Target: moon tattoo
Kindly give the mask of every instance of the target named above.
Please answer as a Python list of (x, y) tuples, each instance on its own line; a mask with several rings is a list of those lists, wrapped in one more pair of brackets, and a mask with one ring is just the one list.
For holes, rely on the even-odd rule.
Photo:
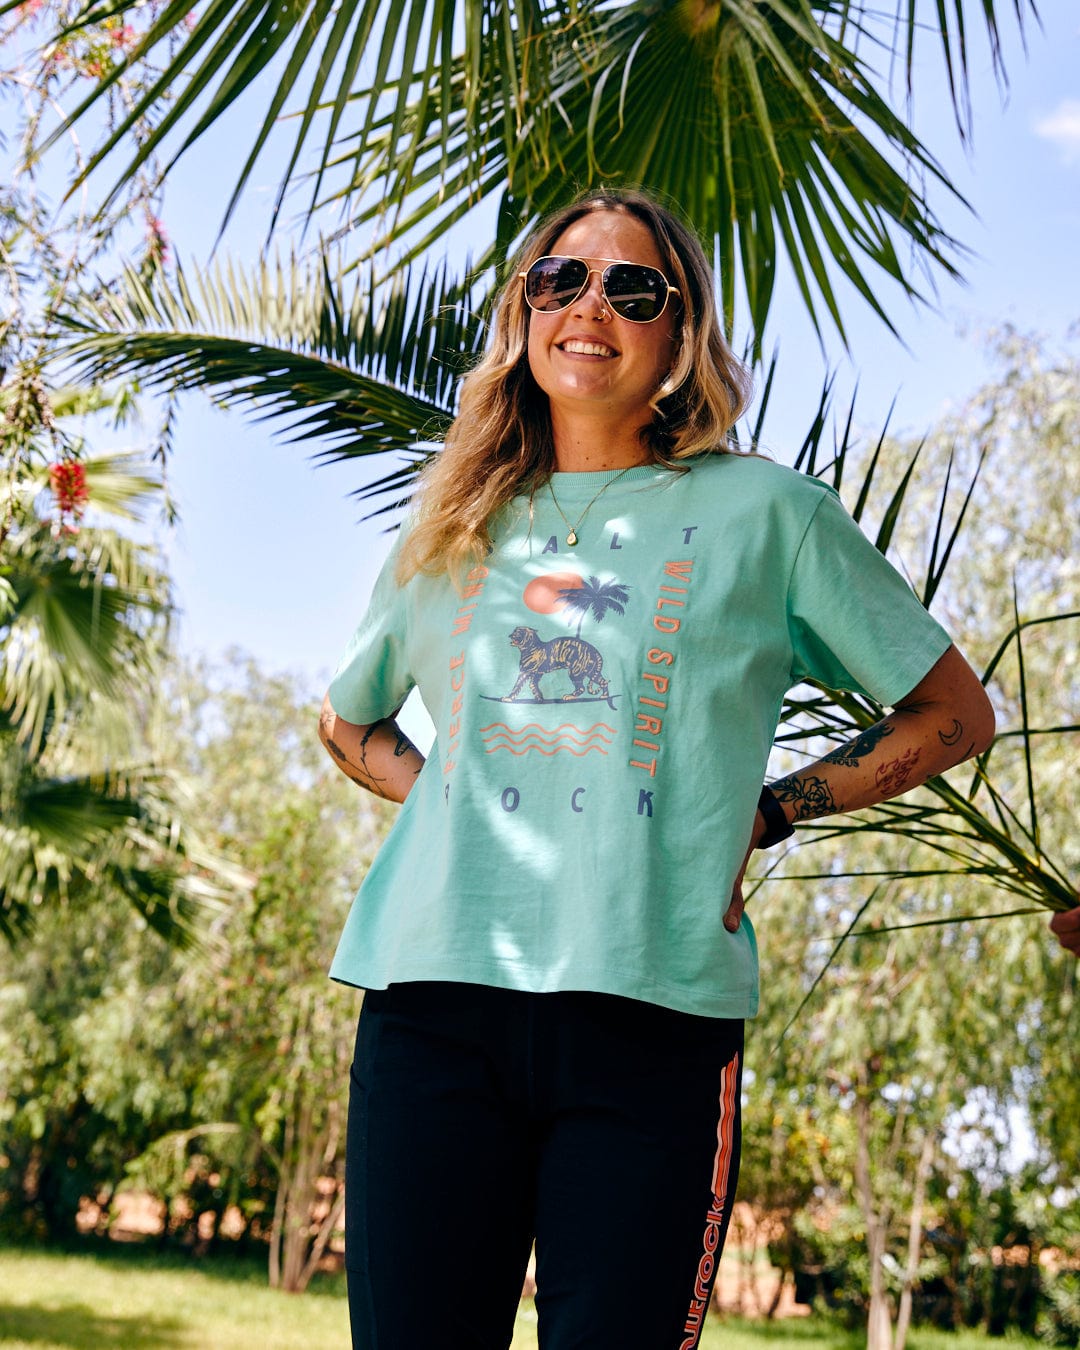
[(963, 734), (963, 727), (959, 720), (953, 719), (952, 726), (948, 732), (937, 731), (939, 739), (945, 746), (952, 746), (958, 743)]

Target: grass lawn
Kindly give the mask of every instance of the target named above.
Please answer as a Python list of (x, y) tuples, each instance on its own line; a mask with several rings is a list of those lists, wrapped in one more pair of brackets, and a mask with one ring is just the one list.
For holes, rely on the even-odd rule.
[[(137, 1248), (111, 1249), (107, 1255), (62, 1255), (0, 1248), (0, 1345), (7, 1350), (311, 1350), (348, 1350), (349, 1341), (343, 1277), (325, 1277), (304, 1296), (293, 1296), (267, 1289), (264, 1267), (224, 1259), (198, 1263)], [(817, 1318), (769, 1324), (714, 1320), (704, 1331), (700, 1350), (762, 1350), (775, 1345), (791, 1346), (793, 1350), (859, 1350), (866, 1337), (835, 1331)], [(1036, 1346), (1032, 1340), (1000, 1341), (972, 1334), (954, 1336), (918, 1332), (909, 1337), (909, 1350), (1000, 1350), (1003, 1344)], [(529, 1305), (522, 1305), (512, 1350), (536, 1350), (535, 1314)], [(431, 1308), (432, 1349), (438, 1345), (438, 1309)]]

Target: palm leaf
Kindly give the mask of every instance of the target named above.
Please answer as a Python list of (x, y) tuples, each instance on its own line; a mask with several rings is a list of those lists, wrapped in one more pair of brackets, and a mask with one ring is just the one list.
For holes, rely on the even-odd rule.
[(246, 275), (228, 264), (190, 274), (179, 268), (170, 284), (160, 273), (150, 284), (129, 268), (113, 290), (86, 301), (64, 319), (70, 335), (63, 352), (83, 378), (96, 381), (134, 376), (150, 387), (207, 390), (222, 404), (242, 406), (261, 419), (284, 419), (292, 442), (318, 442), (317, 458), (329, 461), (392, 451), (406, 453), (414, 470), (451, 422), (459, 378), (478, 353), (484, 337), (483, 316), (473, 307), (469, 285), (451, 279), (444, 268), (431, 275), (404, 270), (385, 286), (334, 281), (326, 258), (318, 265), (262, 263)]
[[(917, 39), (924, 32), (929, 40), (938, 36), (952, 104), (958, 127), (963, 135), (969, 135), (971, 127), (969, 84), (968, 8), (962, 0), (934, 0), (921, 4), (919, 0), (893, 0), (891, 17), (886, 6), (877, 8), (875, 18), (883, 40), (892, 44), (895, 54), (902, 56), (908, 94), (912, 95)], [(998, 10), (991, 0), (983, 0), (977, 8), (984, 21), (994, 72), (1003, 86), (1007, 80)], [(1038, 23), (1038, 9), (1034, 0), (1014, 0), (1003, 7), (1015, 17), (1022, 42), (1026, 42), (1025, 26), (1029, 17)], [(866, 23), (870, 10), (863, 0), (841, 0), (835, 11), (843, 23), (852, 20), (861, 27)], [(927, 7), (933, 11), (929, 23), (920, 16)], [(901, 42), (895, 41), (896, 35), (901, 35)]]
[[(481, 34), (490, 39), (485, 54), (512, 95), (504, 129), (506, 152), (513, 154), (525, 102), (541, 105), (547, 96), (544, 66), (519, 67), (520, 43), (545, 22), (566, 23), (580, 6), (560, 0), (517, 0), (512, 4), (467, 0), (437, 0), (416, 4), (400, 0), (364, 0), (354, 7), (320, 0), (211, 0), (188, 32), (189, 0), (170, 0), (155, 11), (137, 43), (104, 76), (46, 141), (44, 151), (113, 96), (121, 80), (127, 80), (122, 112), (110, 108), (109, 131), (72, 186), (73, 191), (128, 140), (137, 145), (108, 196), (110, 204), (143, 166), (169, 149), (165, 172), (248, 93), (264, 90), (264, 109), (224, 216), (227, 221), (291, 98), (300, 104), (296, 130), (278, 192), (274, 220), (317, 123), (324, 135), (316, 181), (320, 180), (362, 66), (373, 72), (377, 94), (369, 99), (356, 127), (362, 142), (370, 133), (376, 114), (388, 116), (396, 142), (400, 139), (415, 84), (423, 113), (439, 118), (449, 114), (454, 42), (463, 31), (470, 50), (465, 108), (469, 125), (479, 119), (488, 71), (480, 64)], [(86, 30), (128, 10), (126, 0), (87, 0), (59, 39)], [(128, 78), (155, 58), (161, 66), (150, 81)], [(1, 0), (0, 15), (15, 9), (20, 0)], [(400, 151), (407, 160), (412, 155), (406, 143)], [(382, 91), (398, 86), (387, 100)]]
[[(891, 31), (865, 0), (639, 0), (614, 6), (598, 0), (516, 0), (512, 3), (370, 0), (348, 7), (322, 0), (212, 0), (187, 33), (188, 0), (169, 0), (153, 13), (141, 38), (54, 132), (44, 148), (110, 100), (109, 130), (73, 186), (114, 158), (129, 138), (137, 145), (108, 201), (155, 157), (170, 154), (164, 172), (243, 98), (264, 89), (265, 107), (224, 214), (227, 220), (288, 107), (293, 106), (293, 139), (269, 225), (274, 229), (288, 186), (313, 162), (308, 220), (320, 203), (346, 206), (354, 223), (376, 226), (375, 249), (411, 233), (405, 261), (413, 261), (487, 196), (500, 197), (499, 256), (544, 212), (582, 186), (634, 181), (678, 202), (721, 258), (722, 306), (730, 330), (739, 278), (748, 301), (758, 358), (782, 247), (813, 322), (820, 331), (824, 317), (845, 334), (834, 278), (842, 274), (890, 328), (894, 317), (876, 290), (879, 276), (891, 277), (912, 300), (926, 295), (920, 273), (956, 275), (962, 254), (931, 208), (929, 191), (956, 196), (952, 184), (894, 109), (874, 64), (902, 52), (910, 76), (918, 17), (916, 0), (897, 0)], [(1000, 26), (991, 0), (938, 0), (936, 10), (954, 105), (967, 96), (966, 19), (974, 4), (981, 14), (1002, 76)], [(123, 13), (121, 0), (87, 0), (61, 38)], [(1020, 33), (1035, 0), (1013, 0)], [(163, 64), (152, 78), (135, 74), (156, 58)], [(2, 14), (20, 0), (0, 0)]]
[[(677, 25), (687, 42), (721, 47), (725, 80), (735, 77), (742, 102), (759, 119), (775, 167), (783, 160), (772, 126), (770, 72), (775, 70), (795, 89), (808, 66), (798, 62), (776, 36), (778, 24), (814, 35), (810, 48), (833, 62), (830, 44), (872, 42), (875, 57), (902, 56), (910, 88), (920, 16), (918, 0), (895, 0), (892, 20), (862, 0), (769, 0), (761, 6), (742, 0), (694, 5), (654, 0), (611, 6), (592, 0), (518, 0), (512, 3), (442, 0), (407, 5), (403, 0), (365, 0), (351, 8), (320, 0), (211, 0), (188, 33), (189, 0), (171, 0), (156, 10), (136, 46), (105, 75), (52, 137), (56, 139), (110, 100), (119, 82), (148, 60), (160, 62), (158, 78), (139, 85), (87, 167), (90, 173), (137, 131), (136, 148), (116, 187), (130, 181), (138, 167), (180, 141), (172, 161), (212, 129), (244, 94), (263, 95), (263, 109), (229, 207), (230, 212), (287, 104), (294, 99), (298, 116), (278, 195), (278, 207), (318, 127), (316, 188), (321, 180), (362, 69), (373, 71), (374, 92), (367, 95), (356, 129), (361, 146), (368, 140), (379, 117), (387, 117), (407, 179), (421, 147), (408, 123), (449, 122), (452, 107), (462, 107), (465, 155), (474, 187), (483, 171), (483, 148), (493, 127), (510, 168), (521, 154), (551, 163), (557, 160), (563, 110), (559, 68), (545, 39), (557, 34), (586, 70), (603, 106), (612, 98), (628, 120), (635, 92), (628, 73), (638, 59), (640, 32)], [(938, 0), (934, 11), (954, 107), (962, 129), (967, 125), (968, 14), (974, 8), (982, 16), (999, 78), (1005, 75), (999, 18), (992, 0)], [(61, 37), (92, 27), (128, 9), (120, 0), (88, 0)], [(635, 36), (604, 62), (603, 45), (620, 22), (637, 28)], [(672, 106), (693, 107), (688, 86), (677, 81), (664, 88)], [(1033, 0), (1014, 0), (1011, 7), (1023, 38), (1026, 16), (1038, 14)], [(454, 159), (445, 139), (437, 151), (443, 169)], [(21, 0), (1, 0), (0, 15), (16, 9)], [(458, 73), (465, 88), (462, 98), (452, 88)]]
[[(563, 125), (556, 143), (527, 121), (520, 153), (505, 152), (501, 134), (510, 93), (491, 73), (487, 125), (476, 126), (467, 119), (465, 63), (455, 66), (453, 115), (446, 119), (416, 99), (400, 131), (390, 114), (377, 119), (368, 133), (345, 142), (333, 166), (351, 172), (346, 194), (360, 201), (349, 227), (376, 227), (371, 253), (409, 232), (408, 260), (415, 260), (476, 203), (493, 192), (512, 198), (517, 212), (512, 244), (540, 215), (589, 184), (633, 182), (677, 201), (722, 260), (723, 307), (731, 327), (734, 259), (738, 258), (756, 332), (763, 331), (775, 276), (775, 242), (782, 242), (815, 325), (820, 302), (843, 333), (832, 277), (837, 267), (889, 325), (892, 321), (877, 299), (861, 258), (894, 279), (914, 299), (922, 292), (895, 245), (902, 238), (920, 262), (955, 274), (960, 251), (933, 214), (917, 178), (931, 180), (946, 194), (953, 191), (942, 170), (880, 95), (856, 54), (823, 31), (810, 9), (778, 0), (732, 0), (713, 24), (692, 25), (685, 6), (629, 4), (589, 13), (589, 44), (578, 44), (576, 26), (550, 27), (532, 40), (550, 66), (552, 99)], [(468, 162), (465, 143), (482, 144), (481, 171)], [(397, 137), (420, 149), (401, 164)], [(356, 97), (368, 104), (374, 89)]]
[(177, 785), (157, 770), (140, 767), (55, 778), (35, 771), (38, 766), (26, 758), (22, 784), (8, 799), (0, 834), (0, 936), (12, 943), (32, 931), (35, 914), (42, 903), (75, 903), (89, 889), (110, 889), (130, 902), (151, 929), (170, 942), (182, 946), (213, 946), (214, 923), (224, 912), (228, 901), (250, 881), (240, 869), (192, 838), (176, 811)]
[(5, 579), (13, 597), (3, 641), (3, 667), (0, 671), (0, 706), (32, 750), (41, 745), (48, 719), (62, 718), (68, 707), (93, 693), (116, 700), (147, 652), (138, 625), (165, 613), (164, 581), (146, 549), (106, 531), (83, 530), (76, 539), (55, 538), (46, 525), (21, 530), (6, 541)]

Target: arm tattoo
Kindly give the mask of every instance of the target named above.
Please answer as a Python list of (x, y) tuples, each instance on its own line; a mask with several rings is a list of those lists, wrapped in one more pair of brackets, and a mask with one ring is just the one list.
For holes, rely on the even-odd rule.
[(807, 820), (842, 811), (843, 807), (837, 804), (827, 781), (813, 775), (800, 775), (796, 774), (772, 783), (768, 786), (779, 801), (795, 803), (795, 821)]
[(922, 752), (917, 748), (911, 748), (904, 752), (901, 756), (878, 767), (875, 777), (877, 786), (886, 799), (899, 794), (905, 788)]
[(420, 766), (414, 770), (413, 777), (418, 776), (423, 765), (423, 757), (410, 740), (400, 730), (392, 718), (382, 719), (366, 726), (360, 741), (358, 763), (351, 761), (348, 753), (330, 734), (337, 716), (332, 712), (324, 711), (320, 716), (320, 732), (324, 743), (340, 768), (350, 780), (384, 799), (391, 800), (398, 799), (380, 785), (388, 781), (386, 776), (381, 776), (374, 772), (368, 756), (369, 746), (374, 749), (373, 738), (377, 732), (393, 732), (392, 755), (399, 760), (410, 752), (414, 753), (420, 762)]
[(882, 740), (892, 734), (895, 729), (894, 725), (886, 719), (862, 731), (852, 739), (823, 756), (822, 763), (831, 763), (848, 767), (855, 767), (859, 762), (873, 751)]
[(952, 724), (948, 732), (938, 731), (938, 737), (942, 744), (946, 746), (952, 746), (958, 744), (963, 734), (963, 727), (960, 721), (953, 719)]
[(395, 725), (396, 739), (393, 753), (395, 758), (401, 758), (410, 751), (414, 752), (421, 760), (421, 764), (413, 772), (415, 777), (419, 775), (423, 766), (423, 758), (417, 748), (405, 734)]
[(377, 730), (387, 725), (384, 721), (379, 721), (368, 726), (361, 740), (360, 751), (360, 768), (364, 776), (364, 784), (379, 796), (385, 795), (376, 785), (386, 780), (374, 774), (367, 764), (367, 751), (369, 742)]

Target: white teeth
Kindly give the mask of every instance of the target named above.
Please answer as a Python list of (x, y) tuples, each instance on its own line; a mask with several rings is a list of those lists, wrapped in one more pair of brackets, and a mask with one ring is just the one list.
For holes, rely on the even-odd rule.
[(602, 356), (610, 356), (614, 354), (611, 348), (603, 344), (593, 343), (582, 340), (571, 339), (561, 344), (563, 350), (571, 353)]

